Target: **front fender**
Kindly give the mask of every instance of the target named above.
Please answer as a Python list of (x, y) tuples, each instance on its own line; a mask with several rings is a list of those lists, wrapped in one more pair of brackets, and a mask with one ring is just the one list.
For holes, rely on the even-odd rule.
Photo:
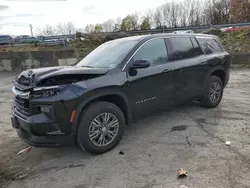
[(110, 95), (117, 95), (121, 97), (122, 97), (125, 102), (126, 106), (126, 111), (128, 122), (130, 122), (131, 121), (133, 117), (131, 111), (128, 98), (124, 93), (120, 91), (120, 87), (119, 87), (115, 86), (117, 87), (106, 88), (102, 88), (90, 91), (84, 94), (81, 98), (82, 99), (78, 106), (77, 106), (73, 123), (72, 124), (72, 132), (76, 134), (81, 115), (85, 108), (92, 102), (96, 100), (101, 97), (104, 97)]

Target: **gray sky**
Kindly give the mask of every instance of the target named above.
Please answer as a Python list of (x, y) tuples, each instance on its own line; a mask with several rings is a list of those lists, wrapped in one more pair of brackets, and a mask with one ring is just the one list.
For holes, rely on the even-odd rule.
[(12, 34), (10, 35), (28, 34), (30, 33), (29, 28), (29, 24), (33, 25), (34, 29), (46, 25), (46, 24), (55, 25), (60, 22), (64, 22), (71, 21), (75, 24), (76, 28), (84, 28), (88, 24), (92, 24), (104, 22), (106, 20), (110, 19), (114, 19), (119, 16), (122, 18), (128, 14), (135, 11), (140, 12), (144, 12), (150, 9), (153, 9), (167, 1), (165, 0), (155, 0), (151, 1), (141, 0), (128, 0), (124, 1), (118, 0), (0, 0), (0, 34)]

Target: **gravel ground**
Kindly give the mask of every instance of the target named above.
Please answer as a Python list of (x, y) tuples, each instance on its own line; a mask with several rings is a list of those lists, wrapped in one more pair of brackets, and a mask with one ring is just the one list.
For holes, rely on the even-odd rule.
[[(205, 109), (196, 104), (188, 104), (141, 120), (126, 128), (124, 137), (118, 146), (106, 154), (94, 156), (82, 151), (75, 147), (47, 148), (33, 148), (29, 153), (17, 156), (16, 152), (28, 146), (17, 137), (15, 130), (11, 128), (10, 119), (11, 113), (10, 108), (12, 95), (10, 91), (11, 81), (14, 77), (13, 73), (0, 73), (0, 187), (19, 188), (42, 188), (46, 187), (61, 188), (88, 188), (92, 187), (103, 188), (152, 188), (178, 188), (182, 185), (192, 188), (246, 188), (250, 186), (250, 70), (237, 69), (232, 72), (229, 84), (225, 91), (222, 103), (216, 109)], [(189, 175), (184, 179), (177, 179), (177, 172), (180, 168), (184, 168)], [(225, 141), (232, 141), (230, 146), (225, 145)], [(123, 155), (118, 153), (124, 151)]]

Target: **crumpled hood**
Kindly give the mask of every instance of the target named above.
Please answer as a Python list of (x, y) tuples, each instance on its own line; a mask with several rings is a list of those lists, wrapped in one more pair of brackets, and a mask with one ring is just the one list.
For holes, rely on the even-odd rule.
[(107, 68), (89, 68), (85, 67), (67, 66), (59, 66), (57, 67), (50, 67), (46, 68), (32, 69), (24, 71), (15, 79), (15, 83), (20, 86), (24, 86), (27, 90), (27, 87), (33, 87), (35, 86), (41, 81), (51, 77), (55, 77), (65, 75), (69, 75), (74, 78), (74, 75), (103, 75), (107, 73), (109, 69)]

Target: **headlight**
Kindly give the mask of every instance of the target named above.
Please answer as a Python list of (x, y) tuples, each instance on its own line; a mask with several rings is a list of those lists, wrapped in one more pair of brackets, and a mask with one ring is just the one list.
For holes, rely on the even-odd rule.
[(60, 90), (54, 89), (50, 89), (52, 90), (45, 90), (37, 91), (33, 91), (31, 95), (33, 96), (31, 97), (37, 98), (44, 97), (48, 97), (56, 95), (60, 93)]
[(34, 88), (34, 89), (31, 93), (32, 98), (36, 98), (47, 97), (53, 96), (59, 94), (63, 88), (58, 86), (54, 86), (56, 87), (50, 87), (38, 88)]

